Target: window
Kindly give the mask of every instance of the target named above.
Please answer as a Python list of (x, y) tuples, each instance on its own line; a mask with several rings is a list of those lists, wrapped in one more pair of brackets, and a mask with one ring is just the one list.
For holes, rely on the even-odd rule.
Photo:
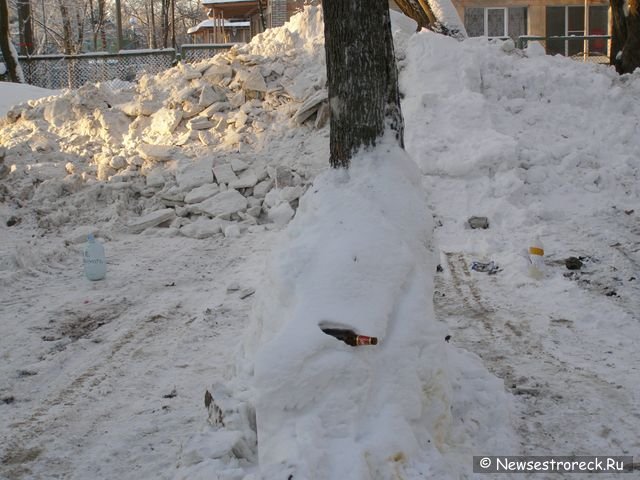
[(519, 36), (527, 34), (527, 11), (526, 7), (488, 7), (486, 8), (465, 8), (465, 27), (469, 36), (485, 36), (491, 38), (501, 38), (510, 37), (516, 40)]
[(505, 37), (507, 30), (507, 21), (506, 8), (487, 8), (485, 11), (485, 32), (488, 37)]
[[(585, 36), (584, 6), (564, 6), (562, 7), (546, 7), (546, 36)], [(589, 6), (589, 26), (587, 35), (606, 35), (608, 31), (608, 6)], [(584, 52), (584, 43), (583, 39), (571, 40), (552, 40), (547, 40), (547, 54), (558, 54), (572, 56)], [(607, 39), (602, 39), (589, 40), (589, 53), (607, 55)]]

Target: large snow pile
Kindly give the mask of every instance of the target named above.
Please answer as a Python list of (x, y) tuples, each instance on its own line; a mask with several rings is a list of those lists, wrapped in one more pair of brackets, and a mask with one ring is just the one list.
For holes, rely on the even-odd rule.
[(114, 91), (106, 84), (84, 86), (78, 90), (21, 104), (8, 111), (0, 136), (7, 169), (5, 182), (18, 206), (28, 204), (29, 211), (11, 212), (18, 217), (29, 217), (37, 207), (37, 226), (54, 231), (68, 225), (101, 224), (105, 230), (139, 232), (158, 225), (171, 226), (171, 232), (202, 239), (223, 231), (234, 235), (258, 223), (285, 224), (291, 217), (308, 180), (318, 167), (304, 155), (295, 155), (301, 141), (291, 142), (291, 137), (305, 137), (313, 129), (323, 128), (327, 120), (325, 81), (322, 41), (315, 30), (322, 27), (321, 9), (310, 7), (283, 28), (271, 30), (244, 47), (237, 47), (196, 65), (182, 64), (157, 76), (144, 76), (132, 87)]
[[(638, 112), (640, 108), (640, 75), (618, 76), (613, 69), (602, 65), (580, 63), (561, 56), (547, 57), (537, 43), (524, 51), (514, 50), (512, 43), (488, 43), (482, 39), (470, 39), (462, 43), (427, 32), (413, 37), (408, 54), (411, 59), (401, 77), (402, 87), (411, 101), (405, 101), (404, 112), (408, 119), (406, 133), (407, 149), (426, 175), (425, 184), (429, 190), (435, 189), (435, 182), (466, 193), (447, 198), (451, 215), (443, 209), (444, 229), (451, 249), (470, 249), (484, 255), (491, 255), (502, 264), (522, 264), (522, 252), (537, 233), (544, 241), (553, 243), (551, 251), (563, 250), (567, 252), (583, 239), (570, 237), (569, 231), (583, 224), (585, 216), (597, 216), (608, 223), (628, 216), (622, 213), (637, 204), (640, 188), (637, 181), (640, 170), (638, 159)], [(455, 234), (471, 215), (481, 215), (491, 218), (491, 231), (477, 233), (472, 237)], [(613, 244), (604, 231), (588, 233), (601, 236), (601, 241)], [(514, 280), (522, 280), (520, 268), (511, 272)]]

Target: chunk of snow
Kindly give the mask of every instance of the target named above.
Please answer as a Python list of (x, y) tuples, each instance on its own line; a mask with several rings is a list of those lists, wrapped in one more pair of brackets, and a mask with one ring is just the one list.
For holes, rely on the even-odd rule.
[(220, 190), (217, 184), (213, 183), (208, 183), (193, 189), (188, 193), (186, 195), (184, 199), (185, 202), (190, 204), (197, 203), (201, 202), (217, 194)]
[(150, 128), (155, 132), (161, 135), (171, 134), (179, 124), (183, 117), (183, 112), (180, 110), (163, 107), (152, 115)]
[(171, 221), (176, 217), (175, 210), (170, 208), (155, 211), (140, 217), (127, 225), (127, 229), (129, 233), (140, 233), (145, 230)]
[(233, 189), (229, 189), (229, 190), (221, 192), (214, 196), (200, 203), (194, 204), (189, 206), (189, 210), (194, 213), (199, 213), (208, 215), (212, 217), (227, 216), (247, 208), (247, 201), (245, 197), (237, 191)]
[(138, 152), (141, 156), (143, 158), (150, 161), (164, 162), (172, 159), (177, 152), (176, 148), (170, 145), (143, 144), (138, 147)]
[(274, 223), (280, 226), (286, 225), (293, 217), (295, 213), (293, 209), (289, 204), (285, 202), (271, 208), (268, 212), (268, 218)]
[(234, 180), (229, 183), (229, 187), (237, 189), (250, 188), (256, 185), (258, 181), (257, 174), (256, 176), (255, 172), (249, 169), (241, 173), (237, 180)]
[(196, 161), (186, 160), (181, 160), (178, 164), (176, 176), (176, 180), (180, 189), (186, 191), (202, 185), (212, 183), (214, 179), (212, 170), (213, 160), (206, 157)]
[(232, 182), (236, 181), (238, 178), (229, 164), (223, 164), (217, 165), (213, 168), (213, 173), (218, 183), (230, 184)]

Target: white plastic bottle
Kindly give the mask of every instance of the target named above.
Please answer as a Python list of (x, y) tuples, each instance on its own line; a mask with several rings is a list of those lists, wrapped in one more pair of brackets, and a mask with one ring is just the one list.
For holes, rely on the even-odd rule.
[(87, 243), (84, 250), (84, 254), (83, 258), (84, 262), (84, 268), (85, 274), (89, 280), (95, 281), (104, 279), (106, 275), (106, 262), (104, 248), (102, 244), (96, 240), (93, 234), (89, 234), (87, 238)]
[(538, 280), (542, 279), (544, 275), (544, 248), (543, 244), (540, 240), (539, 237), (535, 237), (531, 243), (528, 250), (529, 258), (530, 262), (529, 271), (530, 276), (535, 279)]

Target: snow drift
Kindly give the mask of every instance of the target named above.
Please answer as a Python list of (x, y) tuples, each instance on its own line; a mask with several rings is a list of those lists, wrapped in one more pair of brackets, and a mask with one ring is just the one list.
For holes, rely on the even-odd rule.
[[(385, 146), (355, 158), (350, 171), (331, 171), (315, 181), (312, 190), (306, 195), (275, 256), (267, 280), (270, 288), (263, 296), (263, 306), (256, 315), (257, 346), (249, 345), (248, 352), (257, 347), (255, 362), (256, 402), (260, 465), (266, 479), (287, 471), (297, 478), (391, 478), (393, 473), (411, 469), (417, 462), (429, 465), (429, 472), (443, 478), (444, 465), (437, 452), (447, 437), (450, 420), (450, 405), (442, 329), (434, 321), (431, 303), (433, 260), (429, 247), (432, 225), (413, 164), (400, 150)], [(320, 327), (343, 327), (381, 339), (378, 346), (352, 348), (321, 332)]]
[[(7, 110), (0, 135), (5, 163), (11, 167), (6, 180), (17, 198), (40, 210), (35, 220), (40, 228), (55, 230), (100, 223), (105, 230), (139, 232), (162, 225), (172, 233), (194, 238), (207, 238), (217, 234), (235, 235), (262, 224), (284, 225), (293, 215), (299, 198), (318, 167), (304, 156), (294, 155), (298, 145), (288, 141), (292, 136), (302, 139), (326, 125), (327, 113), (322, 42), (317, 30), (322, 26), (321, 9), (308, 8), (284, 28), (267, 31), (248, 45), (237, 47), (195, 65), (181, 64), (156, 76), (143, 75), (136, 84), (116, 90), (110, 84), (86, 85), (77, 90), (22, 103)], [(320, 137), (312, 134), (307, 143), (314, 145)]]

